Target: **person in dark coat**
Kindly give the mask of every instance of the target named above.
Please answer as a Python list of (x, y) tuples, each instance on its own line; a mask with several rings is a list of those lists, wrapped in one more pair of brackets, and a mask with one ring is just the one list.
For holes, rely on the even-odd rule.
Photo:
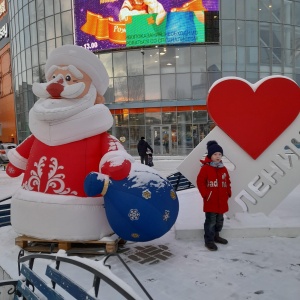
[(215, 251), (219, 248), (214, 243), (226, 244), (229, 242), (225, 239), (220, 237), (219, 233), (222, 231), (224, 219), (223, 214), (228, 211), (228, 200), (231, 196), (231, 183), (229, 174), (227, 168), (222, 164), (223, 148), (215, 141), (209, 141), (207, 144), (208, 153), (205, 159), (199, 161), (203, 164), (197, 177), (197, 186), (203, 199), (203, 211), (205, 212), (204, 235), (205, 245), (210, 251)]
[(141, 137), (140, 141), (138, 143), (137, 147), (138, 153), (141, 159), (141, 163), (144, 164), (148, 165), (148, 157), (147, 152), (148, 148), (153, 154), (153, 150), (152, 147), (147, 143), (149, 142), (145, 141), (145, 137)]

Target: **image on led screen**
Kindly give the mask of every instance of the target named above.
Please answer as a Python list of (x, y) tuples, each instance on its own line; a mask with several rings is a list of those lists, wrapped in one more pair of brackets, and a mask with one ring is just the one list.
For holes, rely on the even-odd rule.
[(155, 45), (203, 43), (215, 42), (219, 42), (218, 0), (194, 0), (190, 1), (182, 0), (87, 0), (74, 0), (75, 40), (77, 45), (84, 47), (93, 51), (133, 47), (141, 47)]

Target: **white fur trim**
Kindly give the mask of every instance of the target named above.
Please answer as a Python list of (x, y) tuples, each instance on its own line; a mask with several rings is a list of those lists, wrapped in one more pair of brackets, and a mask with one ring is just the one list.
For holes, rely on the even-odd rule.
[(45, 73), (48, 74), (47, 72), (52, 65), (62, 66), (65, 65), (72, 65), (76, 67), (80, 70), (88, 74), (92, 80), (97, 90), (100, 95), (104, 95), (107, 89), (109, 82), (109, 78), (106, 70), (102, 63), (95, 54), (88, 50), (82, 47), (74, 45), (64, 45), (53, 50), (50, 54), (46, 63), (45, 68)]
[(29, 160), (20, 155), (16, 149), (14, 148), (15, 149), (11, 149), (8, 153), (8, 158), (11, 163), (16, 167), (22, 170), (24, 170), (26, 169), (27, 161)]
[(74, 196), (52, 195), (36, 192), (29, 191), (19, 188), (12, 198), (11, 203), (11, 214), (12, 226), (17, 233), (49, 240), (54, 239), (70, 241), (98, 240), (112, 233), (113, 232), (107, 220), (103, 203), (103, 197), (91, 198), (83, 198)]
[(124, 160), (126, 159), (130, 161), (132, 163), (136, 160), (124, 150), (118, 150), (116, 151), (111, 151), (105, 154), (102, 158), (99, 164), (99, 169), (100, 171), (104, 163), (106, 163), (108, 161), (112, 160), (116, 158), (123, 158)]
[(44, 143), (50, 146), (56, 146), (76, 141), (102, 133), (111, 128), (113, 124), (113, 118), (108, 108), (102, 104), (97, 104), (71, 117), (61, 121), (49, 122), (39, 121), (30, 110), (29, 125), (30, 129), (34, 136)]
[[(30, 127), (31, 118), (35, 118), (41, 121), (52, 122), (59, 123), (57, 122), (62, 122), (66, 119), (80, 113), (94, 105), (97, 95), (96, 89), (92, 83), (90, 86), (89, 92), (80, 99), (61, 98), (61, 99), (44, 98), (40, 98), (34, 105), (31, 109), (29, 113), (29, 125)], [(35, 115), (31, 117), (32, 113)], [(39, 84), (35, 83), (34, 86)]]

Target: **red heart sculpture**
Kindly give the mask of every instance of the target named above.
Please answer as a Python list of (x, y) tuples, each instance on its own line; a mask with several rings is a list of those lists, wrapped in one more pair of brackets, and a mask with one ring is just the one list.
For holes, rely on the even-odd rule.
[(208, 111), (211, 117), (218, 126), (245, 151), (254, 159), (260, 156), (272, 143), (295, 119), (298, 115), (300, 110), (300, 89), (296, 83), (289, 78), (277, 76), (270, 76), (258, 82), (254, 85), (240, 78), (232, 78), (234, 77), (223, 78), (212, 87), (208, 95), (207, 104)]

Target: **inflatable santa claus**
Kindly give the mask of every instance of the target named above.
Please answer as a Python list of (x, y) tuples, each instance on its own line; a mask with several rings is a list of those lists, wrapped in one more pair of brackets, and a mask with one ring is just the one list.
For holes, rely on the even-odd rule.
[(13, 178), (24, 173), (22, 185), (12, 197), (11, 208), (11, 220), (13, 228), (17, 233), (44, 239), (79, 240), (88, 240), (99, 239), (111, 233), (112, 229), (108, 223), (101, 195), (88, 197), (84, 190), (84, 181), (89, 172), (100, 172), (107, 175), (114, 180), (121, 180), (127, 177), (134, 159), (126, 152), (118, 140), (106, 132), (113, 125), (113, 119), (109, 110), (104, 104), (103, 96), (108, 86), (109, 79), (106, 71), (100, 60), (91, 52), (83, 48), (72, 45), (65, 45), (52, 51), (45, 66), (46, 83), (33, 83), (33, 93), (39, 98), (29, 113), (29, 127), (32, 134), (15, 149), (9, 152), (9, 162), (6, 173)]

